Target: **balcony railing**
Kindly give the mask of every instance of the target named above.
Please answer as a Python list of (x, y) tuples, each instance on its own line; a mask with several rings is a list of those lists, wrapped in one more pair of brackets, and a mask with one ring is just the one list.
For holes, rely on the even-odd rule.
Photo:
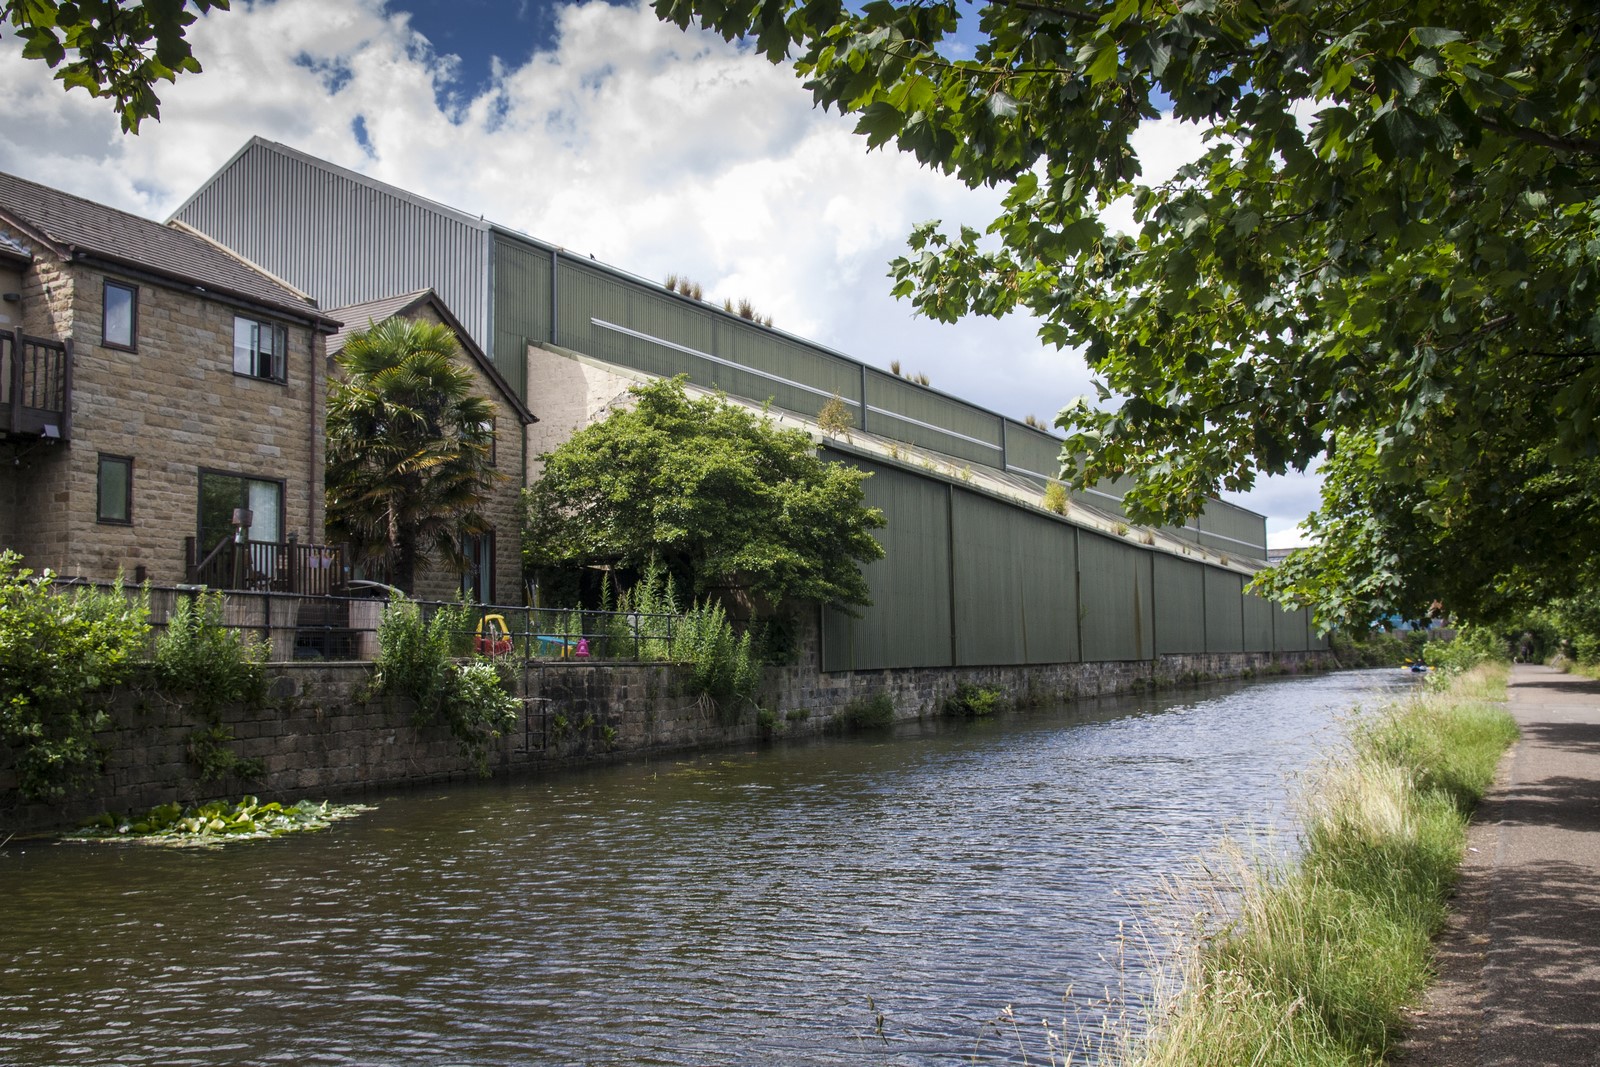
[(283, 542), (225, 539), (201, 557), (195, 537), (186, 538), (188, 581), (218, 589), (281, 592), (302, 595), (328, 595), (344, 578), (343, 546), (304, 544), (294, 540)]
[(65, 440), (71, 439), (73, 356), (70, 341), (57, 341), (27, 336), (19, 329), (0, 333), (0, 436), (31, 437)]

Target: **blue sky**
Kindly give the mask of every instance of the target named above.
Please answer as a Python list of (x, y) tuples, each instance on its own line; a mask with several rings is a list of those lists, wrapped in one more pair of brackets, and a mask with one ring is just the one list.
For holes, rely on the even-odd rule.
[[(1027, 317), (932, 324), (890, 296), (887, 268), (913, 225), (929, 218), (984, 227), (1000, 199), (994, 190), (969, 190), (895, 152), (868, 152), (847, 118), (817, 110), (794, 73), (719, 38), (662, 24), (639, 2), (497, 3), (492, 0), (235, 0), (232, 10), (202, 16), (190, 37), (205, 71), (161, 89), (162, 119), (129, 138), (107, 106), (81, 92), (64, 93), (40, 63), (22, 60), (13, 37), (0, 37), (0, 93), (8, 114), (0, 129), (0, 169), (162, 220), (256, 133), (646, 277), (690, 276), (715, 298), (748, 299), (784, 329), (884, 368), (897, 361), (910, 373), (927, 373), (936, 387), (1017, 418), (1045, 418), (1092, 385), (1082, 359), (1041, 345)], [(1316, 503), (1314, 478), (1274, 479), (1237, 500), (1269, 517), (1269, 536), (1279, 541)], [(1146, 124), (1136, 141), (1148, 179), (1158, 179), (1199, 153), (1201, 130), (1168, 120)], [(1111, 221), (1132, 222), (1126, 206), (1113, 206)]]

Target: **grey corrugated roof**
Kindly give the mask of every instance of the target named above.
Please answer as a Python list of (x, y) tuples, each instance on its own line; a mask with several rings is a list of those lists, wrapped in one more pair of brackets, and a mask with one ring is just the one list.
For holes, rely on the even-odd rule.
[(10, 216), (23, 230), (31, 231), (65, 255), (83, 254), (240, 299), (327, 322), (335, 321), (317, 310), (316, 303), (205, 238), (33, 182), (0, 172), (0, 215)]
[(327, 339), (327, 355), (330, 360), (340, 352), (351, 335), (394, 316), (407, 314), (425, 304), (431, 304), (442, 320), (455, 333), (461, 348), (481, 369), (515, 411), (525, 425), (539, 421), (466, 330), (435, 290), (429, 288), (334, 309), (328, 313), (344, 324)]

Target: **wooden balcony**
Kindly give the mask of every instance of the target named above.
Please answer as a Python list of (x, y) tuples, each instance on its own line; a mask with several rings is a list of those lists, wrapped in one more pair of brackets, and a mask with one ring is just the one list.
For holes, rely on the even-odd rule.
[(24, 335), (20, 329), (0, 333), (0, 438), (37, 438), (66, 441), (71, 439), (73, 357), (71, 341), (56, 341)]
[(195, 537), (186, 538), (188, 581), (215, 589), (278, 592), (309, 596), (329, 595), (344, 579), (344, 546), (303, 544), (296, 541), (278, 542), (225, 539), (201, 557)]

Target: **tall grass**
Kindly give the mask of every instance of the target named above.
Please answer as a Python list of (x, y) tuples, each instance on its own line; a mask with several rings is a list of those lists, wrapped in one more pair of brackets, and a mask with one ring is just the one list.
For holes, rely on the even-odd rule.
[(1314, 775), (1303, 796), (1299, 857), (1286, 863), (1235, 853), (1197, 894), (1202, 916), (1167, 993), (1158, 996), (1148, 1031), (1112, 1057), (1132, 1067), (1271, 1065), (1348, 1065), (1380, 1063), (1397, 1035), (1403, 1009), (1418, 997), (1429, 975), (1430, 938), (1440, 929), (1465, 845), (1466, 822), (1516, 731), (1508, 713), (1492, 702), (1504, 694), (1505, 668), (1479, 668), (1356, 724), (1349, 751)]

